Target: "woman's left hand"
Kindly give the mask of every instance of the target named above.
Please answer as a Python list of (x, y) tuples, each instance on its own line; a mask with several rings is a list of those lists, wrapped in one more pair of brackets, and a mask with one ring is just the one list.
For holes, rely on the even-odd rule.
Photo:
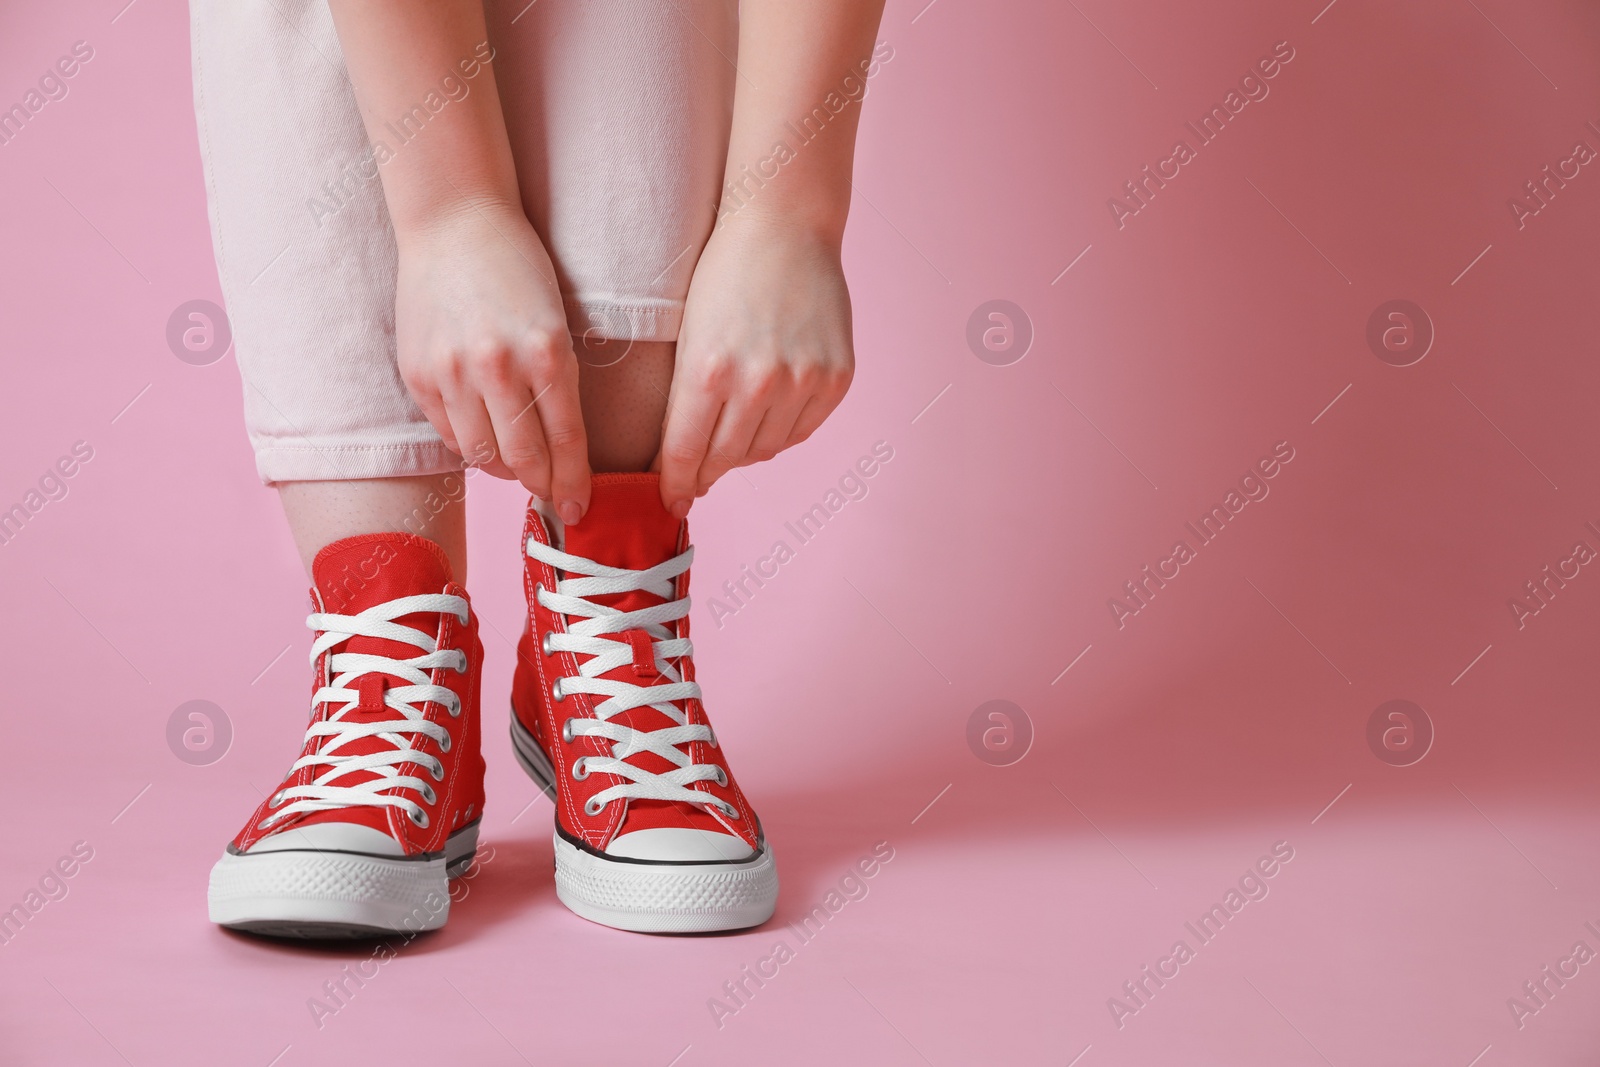
[(728, 470), (768, 459), (811, 436), (843, 398), (854, 374), (850, 302), (837, 242), (784, 219), (761, 217), (752, 206), (722, 219), (700, 255), (687, 297), (658, 463), (663, 503), (678, 518)]

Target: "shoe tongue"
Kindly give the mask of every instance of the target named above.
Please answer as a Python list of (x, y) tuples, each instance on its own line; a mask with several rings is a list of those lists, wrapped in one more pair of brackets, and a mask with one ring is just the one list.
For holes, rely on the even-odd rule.
[[(331, 543), (320, 551), (312, 564), (313, 579), (326, 614), (354, 615), (377, 605), (412, 595), (442, 593), (453, 578), (448, 558), (436, 543), (412, 534), (388, 533), (356, 536)], [(405, 659), (424, 654), (422, 649), (407, 643), (357, 634), (333, 650)], [(438, 613), (422, 612), (395, 618), (393, 622), (431, 634), (438, 632)], [(393, 676), (380, 674), (394, 686), (412, 684)], [(346, 718), (362, 713), (351, 711)]]
[(384, 602), (410, 595), (441, 592), (452, 579), (451, 566), (443, 550), (431, 540), (410, 534), (384, 533), (357, 536), (334, 542), (319, 550), (312, 567), (313, 580), (327, 613), (352, 614)]
[[(673, 518), (660, 501), (659, 476), (653, 473), (597, 474), (592, 479), (591, 506), (579, 524), (563, 528), (563, 550), (603, 565), (642, 571), (657, 565), (678, 554), (683, 522)], [(595, 602), (629, 611), (660, 603), (659, 599), (642, 591), (594, 597)]]
[[(448, 558), (437, 544), (425, 538), (399, 532), (354, 536), (325, 546), (313, 560), (312, 577), (325, 614), (352, 615), (385, 602), (413, 595), (442, 593), (453, 578)], [(401, 714), (383, 704), (383, 689), (413, 684), (397, 676), (374, 672), (354, 678), (348, 685), (361, 693), (361, 703), (340, 716), (340, 721), (355, 723), (399, 719)], [(332, 650), (332, 654), (357, 653), (405, 660), (423, 654), (423, 649), (407, 643), (357, 634)], [(362, 807), (309, 813), (289, 825), (322, 822), (359, 822), (387, 832), (387, 809)], [(380, 737), (367, 737), (341, 744), (337, 753), (351, 756), (391, 751), (394, 746)], [(417, 612), (391, 620), (433, 636), (439, 629), (439, 618), (436, 612)], [(372, 771), (361, 771), (339, 776), (333, 784), (351, 787), (378, 776)], [(329, 715), (340, 705), (329, 705)]]

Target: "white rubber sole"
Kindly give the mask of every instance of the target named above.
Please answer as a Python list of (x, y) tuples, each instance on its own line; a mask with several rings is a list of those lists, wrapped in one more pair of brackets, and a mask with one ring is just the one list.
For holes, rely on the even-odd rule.
[(211, 870), (208, 895), (210, 921), (230, 928), (268, 936), (313, 939), (372, 938), (440, 929), (448, 919), (450, 900), (448, 880), (465, 870), (477, 848), (478, 826), (473, 823), (448, 838), (445, 855), (425, 860), (409, 860), (334, 851), (293, 850), (237, 855), (226, 852)]
[(593, 922), (626, 931), (653, 933), (699, 933), (742, 929), (766, 923), (775, 910), (779, 879), (769, 847), (747, 862), (669, 864), (615, 861), (583, 850), (558, 835), (555, 839), (555, 877), (558, 898), (574, 913)]
[[(565, 840), (558, 830), (554, 838), (556, 890), (563, 905), (584, 919), (621, 930), (650, 933), (700, 933), (743, 929), (764, 923), (774, 914), (779, 886), (775, 863), (769, 844), (748, 861), (712, 863), (666, 863), (607, 858)], [(545, 753), (512, 713), (511, 726), (513, 748), (522, 767), (549, 796), (555, 797), (554, 771)]]

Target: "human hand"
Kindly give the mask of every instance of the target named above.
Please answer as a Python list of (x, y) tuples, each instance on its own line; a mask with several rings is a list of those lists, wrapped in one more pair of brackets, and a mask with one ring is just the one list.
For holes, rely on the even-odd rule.
[(517, 203), (488, 202), (463, 204), (411, 232), (397, 233), (399, 249), (396, 325), (399, 370), (406, 387), (450, 449), (491, 474), (520, 481), (531, 493), (553, 502), (564, 523), (576, 523), (589, 505), (590, 474), (578, 392), (578, 371), (561, 297), (549, 255)]
[(732, 468), (766, 460), (809, 437), (843, 399), (854, 372), (850, 303), (836, 240), (754, 212), (727, 217), (709, 239), (696, 266), (687, 297), (658, 463), (663, 504), (678, 518), (686, 514), (692, 502)]

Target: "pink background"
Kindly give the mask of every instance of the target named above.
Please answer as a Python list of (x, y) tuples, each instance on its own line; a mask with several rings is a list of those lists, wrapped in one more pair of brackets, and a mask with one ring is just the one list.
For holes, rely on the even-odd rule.
[[(750, 933), (699, 939), (628, 936), (575, 919), (553, 897), (548, 807), (510, 758), (503, 699), (520, 615), (517, 490), (483, 479), (473, 487), (473, 589), (487, 626), (488, 859), (444, 932), (407, 946), (319, 1029), (306, 1002), (372, 949), (282, 946), (220, 933), (204, 916), (207, 869), (298, 743), (305, 693), (304, 584), (273, 497), (254, 480), (231, 357), (196, 368), (167, 350), (165, 322), (183, 301), (217, 298), (190, 103), (186, 14), (172, 1), (8, 5), (0, 17), (0, 103), (9, 104), (80, 38), (96, 56), (0, 154), (0, 276), (8, 360), (0, 507), (10, 507), (79, 439), (95, 456), (0, 554), (7, 685), (0, 907), (10, 907), (78, 840), (95, 855), (0, 953), (0, 1060), (17, 1064), (458, 1062), (596, 1064), (1581, 1064), (1600, 1042), (1600, 963), (1585, 966), (1519, 1029), (1506, 1001), (1600, 926), (1600, 790), (1595, 777), (1600, 573), (1587, 566), (1520, 630), (1506, 602), (1600, 523), (1595, 334), (1600, 176), (1587, 166), (1519, 231), (1506, 201), (1580, 139), (1600, 148), (1600, 43), (1592, 4), (1465, 0), (1172, 3), (891, 3), (881, 36), (894, 47), (866, 102), (848, 258), (861, 366), (851, 397), (809, 446), (726, 482), (696, 508), (698, 657), (713, 714), (777, 846), (784, 891), (774, 923)], [(719, 630), (706, 602), (881, 439), (896, 453), (856, 501)], [(1270, 87), (1119, 231), (1105, 204), (1282, 39), (1296, 50)], [(1220, 536), (1119, 630), (1106, 604), (1280, 440), (1296, 455)], [(880, 840), (896, 857), (720, 1029), (707, 1002), (762, 957)], [(1373, 308), (1400, 297), (1425, 307), (1438, 332), (1426, 359), (1403, 369), (1379, 361), (1364, 338)], [(1420, 704), (1437, 734), (1420, 763), (1392, 767), (1368, 749), (1367, 719), (1392, 698)], [(992, 367), (967, 348), (967, 317), (991, 298), (1019, 304), (1036, 333), (1025, 359)], [(195, 698), (223, 707), (236, 736), (219, 762), (191, 767), (167, 748), (168, 715)], [(1021, 762), (991, 767), (968, 748), (968, 717), (995, 698), (1024, 708), (1035, 737)], [(1295, 855), (1210, 945), (1185, 930), (1278, 841)], [(1107, 1001), (1182, 938), (1197, 954), (1119, 1029)]]

